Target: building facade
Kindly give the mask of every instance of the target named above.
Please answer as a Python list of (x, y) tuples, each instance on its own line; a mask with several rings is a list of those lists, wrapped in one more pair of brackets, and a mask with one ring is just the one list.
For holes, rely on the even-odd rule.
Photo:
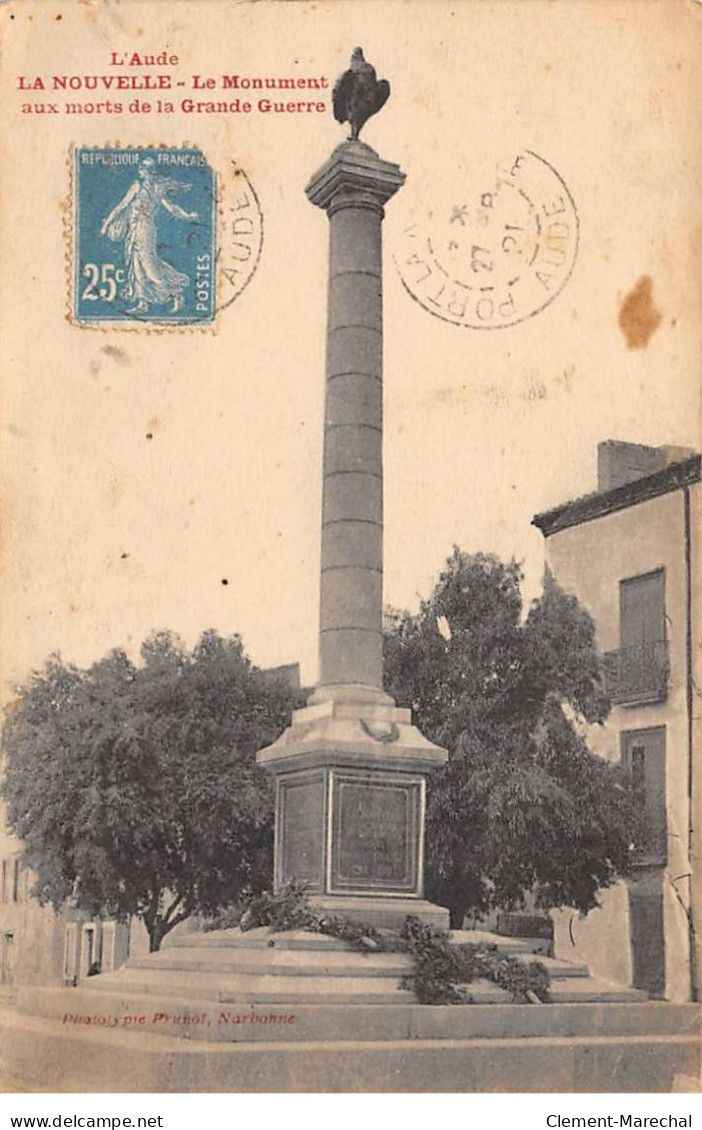
[(555, 954), (585, 961), (598, 975), (648, 991), (651, 996), (681, 1002), (700, 998), (700, 833), (702, 829), (702, 760), (700, 754), (700, 641), (702, 622), (700, 615), (700, 456), (678, 448), (653, 448), (609, 440), (598, 447), (598, 491), (536, 516), (533, 522), (544, 534), (546, 565), (562, 588), (576, 595), (595, 621), (598, 647), (605, 656), (605, 673), (613, 709), (604, 725), (588, 727), (589, 748), (610, 761), (621, 763), (641, 808), (642, 825), (631, 879), (601, 893), (601, 906), (582, 919), (569, 910), (555, 913)]
[[(129, 951), (131, 931), (129, 925), (110, 920), (92, 919), (70, 907), (57, 915), (50, 906), (42, 906), (30, 895), (34, 877), (21, 861), (21, 845), (4, 825), (0, 806), (0, 999), (11, 998), (16, 987), (23, 985), (73, 985), (93, 972), (112, 970), (124, 961)], [(142, 938), (132, 939), (132, 948), (140, 943)], [(143, 940), (147, 950), (149, 941)]]

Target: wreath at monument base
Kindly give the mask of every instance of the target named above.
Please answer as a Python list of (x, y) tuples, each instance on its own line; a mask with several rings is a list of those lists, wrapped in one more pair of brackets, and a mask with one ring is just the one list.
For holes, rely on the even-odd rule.
[(341, 939), (358, 952), (405, 952), (413, 958), (414, 970), (402, 979), (402, 987), (413, 991), (421, 1004), (456, 1005), (474, 1003), (469, 988), (471, 982), (482, 979), (491, 981), (509, 993), (514, 1003), (549, 1003), (549, 973), (539, 961), (525, 963), (514, 957), (501, 953), (496, 945), (489, 943), (451, 944), (448, 931), (424, 923), (413, 914), (407, 917), (400, 931), (381, 929), (351, 921), (343, 916), (325, 914), (315, 909), (308, 900), (305, 884), (293, 881), (276, 894), (266, 891), (250, 900), (242, 913), (241, 908), (225, 911), (207, 924), (204, 929), (212, 930), (239, 926), (243, 932), (267, 925), (273, 932), (308, 930)]

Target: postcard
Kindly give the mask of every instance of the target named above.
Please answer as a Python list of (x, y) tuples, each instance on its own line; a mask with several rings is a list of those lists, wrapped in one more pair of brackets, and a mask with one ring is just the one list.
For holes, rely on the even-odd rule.
[[(702, 157), (698, 140), (702, 76), (702, 5), (694, 0), (258, 0), (8, 0), (2, 3), (0, 221), (2, 288), (2, 689), (5, 714), (0, 850), (0, 1077), (6, 1091), (692, 1091), (699, 1088), (702, 776), (699, 719), (700, 358), (702, 354)], [(625, 831), (629, 802), (646, 830)], [(247, 895), (249, 918), (225, 917)]]

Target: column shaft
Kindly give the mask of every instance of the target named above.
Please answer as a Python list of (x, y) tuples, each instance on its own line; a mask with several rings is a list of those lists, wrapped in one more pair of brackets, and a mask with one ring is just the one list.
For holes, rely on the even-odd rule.
[(382, 454), (382, 313), (381, 206), (349, 200), (329, 209), (330, 233), (322, 535), (320, 622), (320, 686), (359, 684), (375, 687), (382, 686), (382, 533), (383, 511)]

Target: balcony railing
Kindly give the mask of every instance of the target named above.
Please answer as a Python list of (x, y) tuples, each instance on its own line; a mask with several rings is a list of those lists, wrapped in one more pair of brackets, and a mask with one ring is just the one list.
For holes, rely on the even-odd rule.
[(608, 693), (613, 703), (621, 705), (635, 705), (663, 701), (667, 696), (669, 674), (668, 641), (660, 640), (641, 644), (605, 654), (605, 676)]

